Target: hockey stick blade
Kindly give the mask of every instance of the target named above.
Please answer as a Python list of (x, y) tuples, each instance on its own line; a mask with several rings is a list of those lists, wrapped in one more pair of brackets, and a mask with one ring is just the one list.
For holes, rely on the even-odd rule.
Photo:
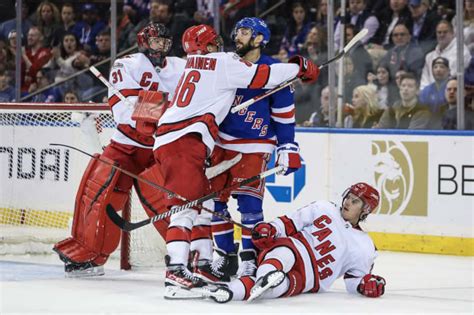
[[(282, 83), (273, 89), (265, 91), (265, 92), (250, 99), (238, 105), (231, 108), (231, 113), (235, 113), (244, 108), (246, 108), (255, 103), (266, 97), (275, 93), (285, 88), (294, 82), (298, 80), (298, 78), (293, 78)], [(320, 70), (327, 66), (331, 63), (341, 58), (358, 42), (367, 35), (368, 29), (364, 28), (353, 37), (353, 38), (337, 55), (323, 63), (319, 68)]]
[(186, 203), (180, 206), (177, 206), (167, 211), (144, 220), (134, 223), (126, 221), (116, 213), (115, 209), (111, 205), (107, 205), (107, 209), (106, 212), (110, 219), (121, 229), (129, 232), (151, 223), (161, 220), (174, 214), (200, 205), (206, 201), (216, 198), (224, 192), (233, 190), (239, 187), (264, 178), (274, 174), (282, 172), (284, 168), (281, 165), (254, 176), (243, 180), (237, 183), (215, 192), (211, 193), (200, 198)]

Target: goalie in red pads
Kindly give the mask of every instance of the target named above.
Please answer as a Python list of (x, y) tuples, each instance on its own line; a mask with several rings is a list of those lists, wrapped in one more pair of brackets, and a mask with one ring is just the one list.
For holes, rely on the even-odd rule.
[(359, 293), (368, 297), (378, 297), (384, 294), (385, 286), (385, 279), (372, 273), (373, 264), (377, 254), (374, 244), (368, 234), (360, 229), (359, 222), (365, 220), (379, 205), (379, 194), (376, 189), (365, 183), (356, 183), (345, 191), (340, 208), (328, 201), (316, 201), (296, 211), (267, 223), (263, 222), (254, 226), (253, 243), (262, 251), (259, 255), (256, 277), (243, 277), (230, 282), (228, 287), (233, 293), (233, 300), (253, 300), (259, 298), (274, 298), (291, 296), (303, 293), (327, 292), (337, 278), (344, 277), (346, 289), (349, 293)]
[[(157, 121), (166, 105), (166, 93), (172, 97), (184, 68), (185, 60), (175, 57), (166, 57), (172, 45), (172, 39), (168, 29), (164, 25), (151, 22), (136, 35), (140, 52), (116, 60), (110, 74), (110, 83), (129, 101), (124, 101), (109, 90), (109, 103), (117, 126), (110, 143), (99, 157), (124, 169), (147, 179), (162, 186), (163, 182), (160, 170), (155, 164), (152, 150), (154, 141), (152, 136)], [(120, 236), (120, 229), (107, 217), (105, 209), (108, 202), (118, 211), (123, 210), (133, 184), (148, 215), (152, 216), (158, 214), (158, 209), (163, 210), (163, 194), (148, 185), (135, 183), (132, 178), (93, 158), (89, 164), (83, 176), (76, 198), (72, 231), (72, 237), (55, 244), (54, 249), (65, 263), (66, 275), (71, 276), (87, 276), (103, 274), (103, 266), (109, 256), (118, 247)], [(161, 221), (154, 225), (164, 238), (168, 221)], [(139, 96), (138, 106), (129, 106), (136, 103)]]

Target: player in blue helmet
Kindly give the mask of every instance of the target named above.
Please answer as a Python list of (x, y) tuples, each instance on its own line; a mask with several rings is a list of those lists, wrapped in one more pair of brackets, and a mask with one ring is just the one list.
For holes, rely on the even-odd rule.
[[(248, 108), (227, 116), (219, 128), (219, 137), (211, 157), (213, 165), (233, 158), (242, 152), (241, 161), (227, 171), (211, 180), (213, 191), (217, 191), (242, 178), (247, 178), (266, 170), (271, 155), (277, 147), (277, 164), (285, 166), (287, 175), (301, 167), (298, 144), (294, 141), (295, 131), (295, 110), (293, 94), (289, 87), (253, 104)], [(211, 228), (218, 258), (212, 262), (212, 257), (206, 257), (211, 250), (201, 250), (197, 244), (204, 241), (205, 229), (210, 229), (203, 223), (193, 228), (191, 247), (199, 252), (194, 273), (208, 281), (229, 282), (232, 276), (253, 276), (256, 269), (256, 250), (251, 239), (250, 230), (256, 224), (264, 220), (262, 203), (265, 183), (263, 180), (240, 188), (229, 193), (237, 202), (242, 224), (249, 228), (242, 231), (242, 248), (240, 252), (241, 264), (238, 264), (237, 248), (234, 243), (234, 225), (213, 216)], [(260, 52), (270, 40), (270, 30), (264, 21), (255, 17), (246, 17), (236, 23), (231, 35), (236, 47), (236, 53), (241, 57), (243, 62), (258, 64), (261, 69), (269, 69), (269, 65), (280, 62)], [(263, 93), (266, 90), (237, 89), (233, 106)], [(228, 216), (227, 203), (230, 196), (220, 196), (220, 199), (215, 201), (215, 211)], [(212, 243), (208, 238), (208, 243)]]
[[(254, 49), (261, 48), (265, 47), (270, 40), (271, 34), (270, 30), (267, 25), (262, 19), (255, 17), (246, 17), (236, 23), (231, 35), (232, 40), (236, 43), (236, 52), (239, 56), (243, 57), (250, 51)], [(250, 41), (244, 44), (240, 43), (236, 40), (238, 32), (241, 32), (246, 29), (251, 32), (251, 39), (254, 41)], [(257, 41), (258, 45), (255, 44), (255, 39), (260, 35), (263, 37)]]

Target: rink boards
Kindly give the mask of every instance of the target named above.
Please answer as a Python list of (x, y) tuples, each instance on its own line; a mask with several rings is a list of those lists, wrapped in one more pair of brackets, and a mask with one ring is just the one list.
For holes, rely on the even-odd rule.
[[(365, 226), (374, 239), (378, 248), (383, 249), (463, 255), (473, 255), (474, 166), (474, 132), (380, 132), (368, 130), (310, 129), (303, 128), (298, 130), (296, 138), (300, 145), (305, 167), (288, 177), (277, 176), (268, 178), (264, 204), (265, 218), (270, 219), (301, 207), (315, 200), (324, 199), (340, 202), (342, 191), (355, 182), (364, 181), (376, 186), (382, 194), (382, 202), (375, 214), (370, 216)], [(50, 143), (62, 143), (78, 147), (91, 153), (99, 151), (98, 143), (104, 144), (111, 131), (108, 127), (98, 136), (76, 127), (52, 126), (1, 126), (0, 159), (2, 167), (0, 171), (0, 209), (7, 218), (6, 211), (22, 210), (22, 224), (28, 225), (31, 217), (38, 211), (49, 210), (56, 219), (64, 212), (71, 214), (78, 185), (89, 158), (77, 152), (64, 148), (50, 146)], [(70, 216), (66, 216), (56, 227), (66, 228)], [(231, 212), (235, 214), (235, 203), (231, 204)], [(0, 224), (8, 223), (0, 215)]]

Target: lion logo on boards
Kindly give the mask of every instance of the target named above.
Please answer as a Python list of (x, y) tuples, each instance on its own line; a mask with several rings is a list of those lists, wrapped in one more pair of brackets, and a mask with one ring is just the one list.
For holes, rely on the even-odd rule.
[(428, 142), (386, 141), (372, 141), (372, 154), (376, 187), (381, 195), (381, 201), (376, 213), (381, 214), (396, 215), (427, 216), (428, 176)]

